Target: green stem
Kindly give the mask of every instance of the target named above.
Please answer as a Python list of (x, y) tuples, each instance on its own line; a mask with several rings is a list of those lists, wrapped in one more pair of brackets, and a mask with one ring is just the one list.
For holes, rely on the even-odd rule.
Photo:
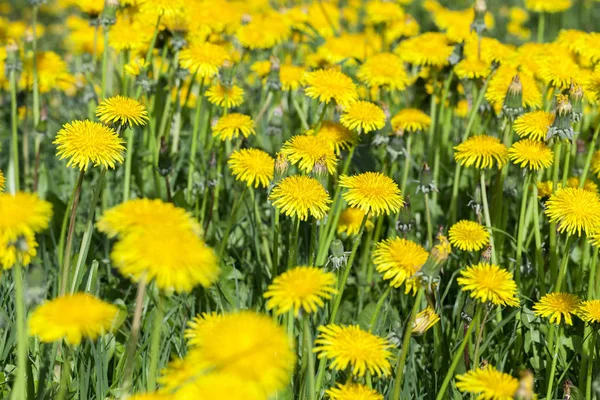
[(69, 225), (66, 242), (65, 252), (63, 258), (63, 267), (61, 276), (62, 278), (60, 284), (60, 295), (64, 295), (69, 285), (69, 280), (71, 260), (71, 254), (74, 231), (76, 219), (77, 210), (79, 202), (85, 170), (81, 169), (76, 187), (70, 214)]
[(132, 128), (128, 128), (125, 132), (125, 136), (127, 137), (127, 145), (125, 165), (124, 181), (123, 192), (123, 202), (129, 201), (130, 195), (130, 185), (131, 179), (132, 161), (134, 150), (134, 132)]
[(71, 370), (70, 365), (70, 359), (71, 351), (69, 345), (65, 344), (63, 347), (64, 350), (62, 355), (63, 357), (63, 364), (61, 370), (61, 376), (59, 390), (57, 397), (58, 400), (64, 400), (67, 394), (70, 381)]
[(191, 204), (192, 195), (193, 175), (195, 168), (195, 162), (197, 150), (198, 140), (198, 135), (200, 129), (203, 99), (204, 80), (201, 81), (200, 87), (196, 104), (193, 127), (192, 136), (190, 147), (190, 152), (188, 164), (187, 189), (186, 196), (186, 201)]
[(147, 282), (145, 277), (143, 277), (138, 284), (133, 320), (126, 351), (126, 362), (124, 371), (122, 388), (124, 393), (128, 393), (131, 387), (133, 376), (133, 367), (135, 359), (135, 354), (140, 330), (143, 307), (143, 303)]
[[(517, 238), (517, 249), (515, 267), (515, 277), (518, 288), (520, 286), (522, 259), (523, 245), (526, 221), (525, 215), (527, 206), (528, 192), (529, 185), (531, 180), (531, 174), (527, 173), (524, 180), (522, 193), (521, 200)], [(537, 214), (537, 206), (535, 211)]]
[(402, 176), (401, 187), (401, 191), (404, 195), (406, 192), (406, 187), (409, 173), (411, 169), (411, 156), (412, 138), (412, 134), (407, 134), (407, 137), (405, 153), (405, 157)]
[(593, 399), (591, 394), (592, 390), (592, 386), (593, 366), (595, 359), (595, 351), (597, 335), (596, 331), (591, 331), (590, 336), (591, 334), (591, 342), (589, 346), (591, 350), (587, 368), (586, 386), (586, 399)]
[(299, 245), (298, 240), (300, 224), (300, 218), (294, 216), (292, 224), (293, 226), (290, 241), (290, 245), (288, 258), (287, 263), (287, 268), (290, 269), (296, 265), (298, 245)]
[(493, 264), (498, 265), (496, 251), (494, 244), (494, 235), (492, 229), (492, 227), (487, 198), (486, 185), (485, 170), (481, 170), (480, 178), (481, 194), (485, 221), (490, 235), (491, 259)]
[(558, 336), (554, 342), (554, 351), (550, 373), (549, 382), (546, 395), (547, 400), (553, 399), (553, 389), (554, 379), (558, 358), (559, 353), (562, 339), (562, 328), (563, 327), (559, 326), (558, 331)]
[(102, 71), (101, 94), (101, 99), (99, 100), (104, 100), (108, 95), (108, 69), (110, 48), (108, 43), (109, 39), (109, 29), (105, 26), (103, 29), (103, 33), (104, 47), (102, 63)]
[(305, 373), (308, 378), (307, 386), (308, 396), (308, 400), (316, 400), (315, 381), (315, 362), (313, 353), (312, 348), (312, 337), (310, 327), (310, 319), (308, 313), (303, 316), (304, 333), (304, 337), (305, 355), (308, 359), (308, 371)]
[(245, 195), (248, 190), (248, 186), (245, 187), (240, 196), (236, 200), (233, 205), (232, 211), (222, 238), (218, 252), (218, 259), (221, 260), (227, 245), (228, 238), (230, 234), (238, 212), (243, 202)]
[(570, 158), (571, 160), (570, 153), (570, 149), (571, 145), (568, 145), (566, 149), (563, 167), (562, 187), (564, 188), (566, 187), (569, 174), (570, 170)]
[(566, 274), (567, 267), (570, 256), (570, 251), (572, 243), (574, 239), (574, 235), (568, 235), (563, 251), (563, 256), (559, 273), (556, 283), (554, 287), (554, 292), (561, 292), (563, 284)]
[(400, 394), (402, 386), (405, 366), (410, 349), (410, 340), (412, 336), (412, 330), (414, 321), (419, 310), (424, 293), (424, 287), (420, 286), (417, 293), (410, 316), (405, 328), (401, 350), (396, 368), (396, 377), (394, 381), (393, 393), (391, 399), (394, 400), (400, 400)]
[[(535, 241), (536, 245), (535, 251), (536, 255), (536, 264), (538, 277), (543, 283), (545, 278), (544, 261), (542, 252), (541, 229), (539, 218), (539, 212), (537, 181), (537, 175), (534, 175), (532, 185), (531, 203), (531, 207), (533, 212), (534, 232)], [(542, 294), (545, 294), (545, 290), (543, 288), (546, 285), (542, 285)]]
[(327, 110), (328, 109), (328, 105), (324, 103), (323, 105), (322, 103), (322, 109), (316, 124), (315, 126), (314, 133), (317, 134), (320, 130), (321, 126)]
[(369, 333), (373, 331), (377, 322), (377, 318), (380, 311), (385, 301), (390, 293), (392, 289), (392, 285), (389, 285), (380, 297), (377, 303), (369, 324)]
[(308, 265), (313, 266), (314, 266), (315, 263), (314, 263), (316, 255), (317, 241), (317, 220), (315, 219), (314, 218), (311, 224), (310, 242), (309, 257), (309, 261)]
[(17, 260), (16, 264), (13, 266), (13, 270), (15, 293), (15, 302), (17, 337), (17, 366), (15, 372), (16, 376), (11, 395), (11, 400), (20, 400), (26, 398), (26, 370), (28, 347), (28, 342), (26, 323), (26, 313), (24, 293), (24, 288), (21, 263)]
[(431, 248), (433, 244), (433, 234), (431, 216), (429, 193), (425, 193), (424, 195), (425, 201), (425, 212), (427, 228), (427, 242)]
[(272, 251), (273, 267), (272, 274), (273, 278), (277, 276), (278, 272), (279, 262), (279, 248), (280, 230), (280, 226), (279, 222), (280, 214), (276, 208), (274, 212), (273, 227), (273, 247)]
[[(557, 235), (556, 222), (550, 223), (549, 238), (550, 244), (549, 246), (551, 266), (551, 278), (552, 280), (556, 279), (557, 267), (558, 262), (557, 245)], [(561, 141), (558, 141), (554, 147), (554, 162), (552, 176), (552, 191), (556, 192), (558, 184), (559, 171), (561, 152)]]
[(19, 191), (20, 187), (19, 160), (18, 131), (17, 99), (17, 83), (16, 72), (13, 67), (10, 71), (11, 110), (11, 129), (12, 127), (11, 147), (12, 151), (11, 156), (13, 171), (13, 176), (14, 192)]
[(545, 14), (543, 11), (539, 16), (538, 24), (537, 37), (537, 41), (538, 43), (542, 43), (544, 42), (545, 20)]
[(462, 356), (463, 356), (464, 350), (474, 329), (476, 325), (476, 320), (478, 320), (481, 315), (483, 306), (478, 305), (475, 317), (474, 317), (469, 326), (463, 340), (460, 345), (455, 352), (450, 366), (447, 372), (441, 387), (436, 397), (436, 400), (441, 400), (445, 397), (448, 386), (452, 378), (453, 378), (454, 372)]
[(160, 353), (161, 331), (163, 322), (164, 310), (163, 300), (161, 295), (159, 292), (158, 297), (151, 336), (150, 353), (150, 362), (147, 391), (151, 392), (154, 391), (156, 387), (156, 381), (158, 369)]

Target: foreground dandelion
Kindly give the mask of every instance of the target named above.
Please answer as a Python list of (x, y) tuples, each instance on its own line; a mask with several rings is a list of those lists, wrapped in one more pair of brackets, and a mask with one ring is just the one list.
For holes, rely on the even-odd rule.
[(286, 156), (291, 163), (298, 166), (301, 171), (305, 173), (312, 173), (318, 163), (322, 164), (329, 174), (333, 174), (336, 168), (337, 160), (332, 147), (328, 145), (328, 142), (320, 136), (300, 135), (296, 135), (285, 142), (280, 152)]
[(519, 387), (519, 381), (515, 378), (509, 375), (499, 371), (490, 365), (484, 369), (475, 369), (461, 375), (456, 376), (457, 381), (456, 386), (461, 392), (467, 392), (477, 396), (477, 399), (485, 400), (508, 400), (513, 399)]
[(243, 149), (235, 152), (231, 155), (228, 164), (230, 169), (236, 180), (244, 182), (249, 186), (253, 186), (257, 189), (260, 185), (266, 189), (273, 178), (274, 172), (274, 160), (270, 155), (263, 151), (258, 149)]
[(344, 112), (340, 119), (341, 124), (349, 129), (355, 130), (361, 133), (366, 133), (383, 128), (385, 125), (386, 118), (382, 109), (375, 104), (365, 101), (359, 101), (349, 106)]
[(361, 209), (366, 214), (376, 216), (384, 214), (396, 213), (404, 207), (404, 200), (396, 183), (390, 178), (378, 172), (368, 172), (357, 175), (351, 176), (340, 176), (339, 185), (343, 188), (349, 189), (342, 195), (350, 206)]
[(511, 273), (503, 269), (496, 265), (485, 263), (480, 263), (463, 269), (457, 281), (463, 291), (470, 291), (470, 297), (480, 300), (483, 303), (490, 302), (495, 305), (512, 306), (516, 307), (520, 304), (516, 296), (517, 286)]
[(478, 251), (480, 250), (489, 244), (490, 233), (482, 225), (474, 221), (462, 220), (452, 226), (449, 231), (449, 240), (452, 245), (464, 251)]
[(318, 354), (319, 359), (326, 358), (331, 360), (330, 369), (344, 370), (350, 366), (353, 375), (363, 377), (368, 370), (373, 376), (388, 376), (392, 370), (389, 360), (391, 356), (389, 349), (391, 345), (387, 340), (364, 331), (358, 326), (343, 326), (332, 324), (319, 327), (320, 334), (315, 342), (316, 346), (314, 352)]
[(251, 135), (255, 135), (254, 122), (250, 116), (237, 113), (232, 113), (219, 118), (219, 119), (212, 129), (212, 136), (218, 138), (222, 141), (237, 139), (240, 135), (246, 138)]
[(319, 268), (304, 266), (300, 266), (287, 271), (275, 278), (262, 297), (268, 299), (266, 307), (269, 310), (276, 309), (277, 316), (292, 311), (297, 318), (302, 310), (307, 313), (313, 313), (325, 305), (324, 300), (329, 300), (338, 291), (335, 289), (336, 279), (334, 274), (323, 270)]
[(385, 397), (373, 389), (358, 383), (349, 382), (345, 384), (338, 383), (336, 387), (328, 389), (325, 393), (329, 398), (331, 400), (383, 400)]
[(315, 71), (306, 73), (305, 78), (305, 82), (306, 86), (305, 93), (310, 98), (316, 99), (320, 102), (328, 104), (333, 100), (338, 104), (344, 107), (348, 106), (358, 100), (358, 94), (356, 86), (350, 77), (335, 69), (321, 69)]
[(276, 208), (285, 215), (298, 218), (303, 221), (307, 220), (309, 215), (318, 220), (324, 218), (329, 209), (330, 198), (325, 189), (316, 179), (305, 176), (291, 176), (282, 180), (278, 185), (274, 187), (269, 197), (269, 199)]
[(96, 115), (100, 121), (106, 124), (115, 124), (120, 126), (145, 125), (148, 120), (148, 114), (145, 106), (136, 100), (128, 97), (120, 96), (116, 96), (103, 100), (96, 108)]
[(582, 233), (588, 233), (594, 231), (600, 227), (600, 199), (597, 194), (583, 189), (575, 188), (563, 188), (558, 190), (547, 200), (546, 205), (545, 212), (548, 217), (550, 222), (556, 222), (561, 233), (565, 232), (569, 235), (574, 235), (576, 232), (579, 237)]
[[(341, 212), (338, 222), (337, 229), (337, 233), (344, 233), (349, 236), (357, 235), (360, 231), (361, 226), (363, 220), (365, 216), (365, 212), (357, 208), (350, 207)], [(368, 231), (374, 227), (373, 221), (367, 220), (364, 228)]]
[(590, 300), (588, 301), (584, 301), (580, 303), (579, 307), (578, 316), (584, 321), (590, 323), (600, 323), (600, 300)]
[(384, 280), (388, 280), (391, 286), (397, 288), (406, 282), (406, 292), (413, 288), (414, 284), (411, 284), (411, 278), (418, 272), (428, 259), (429, 253), (421, 246), (411, 241), (401, 238), (395, 238), (393, 239), (387, 239), (377, 244), (373, 252), (373, 262), (378, 272), (382, 274)]
[(536, 171), (543, 168), (547, 168), (551, 166), (553, 162), (553, 153), (551, 149), (542, 142), (530, 139), (524, 139), (513, 144), (509, 151), (509, 158), (516, 164), (523, 168)]
[(119, 309), (115, 306), (102, 301), (95, 297), (85, 293), (75, 293), (77, 294), (62, 296), (41, 305), (33, 311), (29, 320), (29, 333), (38, 337), (43, 342), (52, 342), (64, 339), (72, 345), (78, 345), (84, 337), (93, 340), (112, 329), (117, 321)]
[(469, 167), (474, 166), (478, 169), (482, 169), (493, 168), (495, 164), (499, 168), (503, 167), (506, 163), (508, 158), (508, 150), (504, 144), (497, 138), (485, 135), (478, 135), (470, 138), (466, 141), (455, 147), (455, 152), (454, 156), (455, 160), (463, 166)]
[(395, 134), (401, 136), (406, 132), (410, 133), (420, 131), (426, 131), (431, 124), (431, 117), (422, 111), (417, 109), (409, 108), (405, 108), (397, 113), (391, 120), (392, 129)]
[(102, 124), (86, 120), (84, 121), (75, 121), (65, 124), (62, 129), (58, 132), (53, 143), (57, 145), (57, 155), (61, 160), (68, 157), (67, 167), (71, 166), (76, 167), (83, 171), (87, 170), (90, 163), (96, 166), (101, 165), (105, 168), (115, 168), (116, 163), (123, 163), (124, 141), (117, 134), (114, 130)]
[(550, 293), (542, 297), (533, 307), (534, 313), (542, 317), (548, 317), (551, 324), (560, 324), (563, 319), (567, 325), (572, 325), (572, 315), (578, 313), (581, 300), (575, 295), (568, 293), (563, 293), (558, 292), (554, 293)]

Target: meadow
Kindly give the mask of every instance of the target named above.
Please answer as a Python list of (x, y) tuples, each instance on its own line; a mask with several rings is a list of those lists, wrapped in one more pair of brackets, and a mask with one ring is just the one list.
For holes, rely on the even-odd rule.
[(600, 270), (598, 262), (600, 243), (600, 148), (600, 33), (596, 33), (600, 2), (591, 0), (388, 0), (6, 0), (0, 4), (0, 395), (9, 400), (358, 400), (443, 399), (513, 400), (600, 399)]

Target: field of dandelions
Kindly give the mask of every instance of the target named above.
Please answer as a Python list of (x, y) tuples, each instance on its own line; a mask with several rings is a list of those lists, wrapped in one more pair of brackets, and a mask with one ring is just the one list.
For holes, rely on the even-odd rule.
[(600, 399), (600, 194), (600, 32), (600, 1), (582, 0), (6, 0), (0, 4), (0, 398), (14, 400), (365, 400), (444, 399), (516, 400)]

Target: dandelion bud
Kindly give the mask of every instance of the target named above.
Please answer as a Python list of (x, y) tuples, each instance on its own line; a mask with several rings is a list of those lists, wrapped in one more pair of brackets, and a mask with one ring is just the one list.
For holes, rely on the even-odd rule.
[(485, 17), (487, 10), (487, 5), (485, 0), (475, 0), (474, 7), (474, 19), (471, 25), (471, 31), (475, 31), (480, 37), (486, 29)]
[(115, 24), (116, 20), (116, 14), (119, 7), (119, 0), (106, 0), (106, 2), (102, 14), (100, 22), (103, 26), (110, 26)]
[(526, 371), (521, 372), (521, 378), (519, 383), (519, 387), (515, 395), (515, 400), (532, 400), (535, 398), (534, 389), (534, 377), (532, 372), (528, 370), (524, 370)]
[(158, 169), (160, 176), (167, 176), (171, 172), (172, 168), (172, 162), (167, 143), (164, 137), (161, 137), (161, 143), (159, 152)]
[(402, 208), (399, 214), (398, 219), (396, 223), (396, 230), (401, 233), (405, 234), (412, 230), (414, 223), (410, 209), (410, 199), (408, 195), (405, 198), (404, 208)]
[(272, 136), (281, 136), (283, 129), (283, 108), (279, 105), (273, 109), (271, 116), (269, 120), (268, 125), (266, 130), (266, 134)]
[(314, 176), (318, 179), (320, 179), (326, 176), (327, 176), (328, 172), (326, 162), (327, 158), (326, 155), (322, 155), (317, 161), (314, 165), (313, 168), (312, 172)]
[(281, 90), (280, 73), (280, 64), (279, 60), (275, 57), (271, 57), (270, 62), (270, 70), (269, 74), (267, 78), (267, 88), (273, 91), (277, 91)]
[(516, 75), (512, 80), (507, 91), (503, 106), (503, 111), (505, 115), (511, 119), (518, 117), (523, 111), (523, 107), (522, 94), (523, 89), (521, 81), (519, 75)]
[(433, 179), (430, 168), (427, 163), (424, 163), (422, 168), (420, 182), (417, 188), (417, 194), (420, 191), (424, 193), (437, 192), (437, 188)]
[(348, 258), (348, 253), (344, 251), (344, 247), (342, 242), (338, 238), (332, 242), (330, 249), (331, 254), (329, 258), (331, 262), (334, 269), (342, 268), (346, 265)]
[(417, 314), (412, 326), (412, 335), (422, 335), (428, 330), (434, 326), (440, 319), (440, 317), (434, 310), (430, 305), (424, 310)]
[(289, 162), (284, 154), (280, 153), (276, 153), (275, 168), (275, 172), (277, 178), (279, 178), (275, 180), (277, 180), (284, 176), (287, 172), (289, 167)]
[(557, 137), (563, 140), (573, 141), (575, 133), (571, 125), (573, 109), (568, 96), (560, 94), (556, 96), (555, 119), (547, 134), (546, 140), (547, 140)]
[(569, 93), (569, 100), (572, 106), (572, 115), (571, 117), (573, 122), (578, 122), (581, 120), (583, 113), (583, 98), (584, 92), (581, 86), (575, 82), (571, 82)]
[(233, 68), (234, 64), (229, 60), (225, 60), (222, 64), (219, 76), (219, 80), (221, 84), (224, 88), (230, 89), (233, 85), (233, 77), (234, 73)]

